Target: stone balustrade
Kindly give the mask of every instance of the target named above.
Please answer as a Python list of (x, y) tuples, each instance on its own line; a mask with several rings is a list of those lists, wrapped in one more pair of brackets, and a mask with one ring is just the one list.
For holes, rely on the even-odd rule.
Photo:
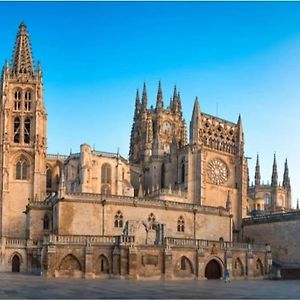
[(115, 244), (116, 238), (116, 236), (91, 236), (71, 235), (57, 235), (51, 234), (46, 242), (57, 245), (70, 245), (74, 244), (83, 245), (89, 244), (87, 245), (111, 244)]
[(47, 157), (45, 158), (50, 159), (54, 159), (65, 160), (69, 157), (68, 155), (54, 154), (47, 154)]
[(8, 248), (26, 248), (26, 239), (22, 239), (12, 238), (5, 237), (3, 238), (5, 241), (5, 247)]
[(171, 247), (186, 247), (205, 248), (209, 248), (215, 246), (217, 246), (222, 249), (241, 250), (267, 251), (266, 246), (266, 245), (253, 244), (222, 241), (205, 240), (201, 239), (194, 239), (178, 238), (166, 237), (165, 240), (165, 244)]

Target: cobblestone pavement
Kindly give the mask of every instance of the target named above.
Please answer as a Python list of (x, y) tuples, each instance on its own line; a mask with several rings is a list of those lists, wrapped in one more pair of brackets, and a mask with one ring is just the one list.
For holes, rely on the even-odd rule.
[(0, 273), (0, 298), (22, 298), (39, 299), (37, 298), (82, 299), (98, 298), (155, 299), (202, 298), (209, 299), (254, 299), (300, 299), (300, 280), (281, 281), (261, 280), (256, 280), (234, 281), (227, 283), (220, 280), (192, 281), (140, 281), (118, 280), (101, 280), (97, 279), (91, 280), (80, 279), (44, 278), (45, 277), (8, 273)]

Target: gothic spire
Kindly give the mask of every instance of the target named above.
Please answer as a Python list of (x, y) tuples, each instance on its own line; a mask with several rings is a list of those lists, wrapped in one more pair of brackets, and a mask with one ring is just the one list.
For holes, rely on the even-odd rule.
[(134, 121), (136, 121), (139, 115), (140, 111), (140, 102), (139, 91), (137, 88), (136, 97), (135, 107), (134, 114)]
[(260, 172), (259, 156), (257, 153), (257, 157), (255, 171), (255, 186), (260, 186), (261, 177)]
[(136, 97), (136, 101), (135, 104), (137, 108), (140, 104), (140, 100), (139, 91), (137, 88)]
[(290, 188), (290, 184), (289, 171), (287, 159), (285, 161), (284, 173), (283, 178), (283, 187), (288, 188)]
[(161, 85), (161, 81), (159, 81), (157, 96), (156, 107), (156, 109), (162, 109), (163, 107), (163, 97)]
[(17, 36), (14, 51), (12, 63), (11, 70), (12, 75), (27, 74), (32, 76), (34, 74), (33, 61), (32, 53), (30, 43), (29, 36), (26, 25), (22, 22), (19, 26), (19, 30)]
[(178, 97), (176, 85), (174, 86), (173, 99), (174, 100), (178, 98)]
[(274, 154), (273, 169), (272, 171), (271, 186), (276, 187), (278, 186), (278, 176), (277, 169), (276, 154)]
[(239, 114), (237, 125), (237, 130), (238, 146), (238, 151), (239, 155), (244, 155), (244, 136), (242, 122), (241, 115)]
[(195, 98), (195, 99), (192, 116), (190, 123), (190, 145), (197, 144), (200, 142), (200, 136), (201, 120), (201, 116), (199, 104), (198, 99), (198, 97)]
[(143, 90), (142, 95), (142, 105), (144, 109), (147, 109), (147, 96), (146, 83), (144, 82)]

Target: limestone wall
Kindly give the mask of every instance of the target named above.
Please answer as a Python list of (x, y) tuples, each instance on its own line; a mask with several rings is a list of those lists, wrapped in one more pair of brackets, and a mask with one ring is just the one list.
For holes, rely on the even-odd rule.
[(275, 260), (286, 263), (300, 263), (300, 216), (299, 211), (295, 213), (289, 213), (285, 215), (279, 215), (276, 217), (270, 217), (267, 219), (256, 217), (257, 221), (250, 222), (244, 223), (243, 230), (243, 237), (244, 241), (249, 240), (249, 239), (255, 243), (269, 243), (271, 246), (273, 258)]

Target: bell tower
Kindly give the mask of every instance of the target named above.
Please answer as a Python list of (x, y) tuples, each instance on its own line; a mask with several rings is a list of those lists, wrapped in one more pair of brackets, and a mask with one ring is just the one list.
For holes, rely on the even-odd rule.
[(10, 65), (6, 62), (2, 71), (0, 98), (0, 204), (1, 211), (0, 216), (1, 223), (0, 224), (1, 236), (25, 238), (25, 214), (23, 213), (29, 200), (43, 200), (46, 188), (45, 176), (46, 164), (46, 113), (43, 101), (43, 92), (42, 73), (40, 63), (35, 69), (30, 44), (29, 34), (25, 24), (21, 22), (17, 35), (12, 62)]

